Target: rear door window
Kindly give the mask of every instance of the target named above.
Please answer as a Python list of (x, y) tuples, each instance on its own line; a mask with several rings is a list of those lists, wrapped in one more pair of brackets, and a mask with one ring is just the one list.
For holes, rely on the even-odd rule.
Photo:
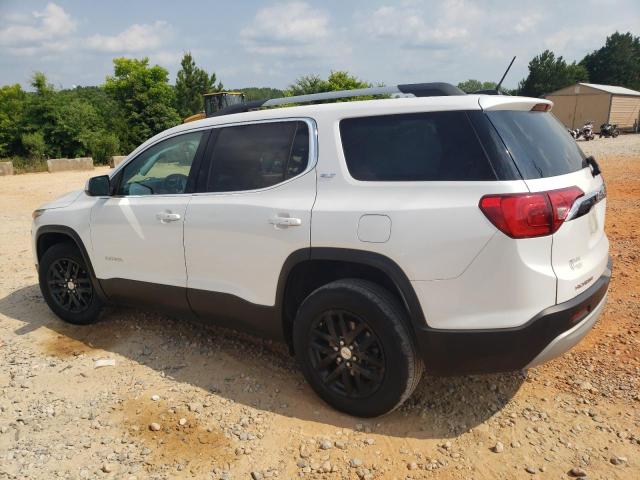
[(353, 178), (363, 181), (475, 181), (496, 180), (496, 175), (483, 150), (465, 112), (460, 110), (449, 112), (429, 112), (343, 119), (340, 123), (340, 130), (343, 149), (348, 169)]
[(252, 190), (264, 188), (278, 184), (303, 172), (307, 167), (309, 159), (309, 129), (304, 121), (282, 121), (224, 127), (217, 129), (210, 166), (204, 191), (211, 192), (223, 192)]
[(530, 111), (515, 111), (502, 110), (485, 112), (495, 127), (514, 160), (521, 174), (524, 179), (534, 179), (561, 175), (571, 173), (582, 169), (585, 165), (584, 161), (586, 157), (562, 124), (550, 113)]

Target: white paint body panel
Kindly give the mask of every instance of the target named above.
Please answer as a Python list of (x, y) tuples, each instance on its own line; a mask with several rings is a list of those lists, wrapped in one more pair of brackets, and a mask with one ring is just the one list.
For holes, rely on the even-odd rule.
[[(92, 264), (97, 277), (102, 279), (119, 278), (183, 287), (187, 286), (183, 244), (183, 221), (191, 195), (148, 195), (150, 196), (99, 198), (92, 210), (91, 219), (91, 235), (93, 246)], [(169, 222), (161, 222), (156, 216), (162, 212), (180, 214), (180, 220)]]
[(460, 276), (449, 280), (413, 281), (412, 284), (419, 298), (429, 326), (441, 329), (483, 329), (515, 327), (524, 324), (542, 310), (555, 304), (556, 278), (551, 266), (550, 255), (552, 240), (550, 236), (529, 239), (513, 240), (497, 230), (484, 249)]
[[(556, 302), (560, 303), (569, 300), (589, 288), (603, 273), (607, 267), (609, 243), (604, 230), (606, 205), (606, 198), (593, 206), (590, 212), (583, 216), (563, 223), (559, 230), (553, 235), (552, 264), (558, 281)], [(603, 179), (601, 175), (593, 177), (589, 168), (585, 168), (580, 171), (564, 175), (525, 181), (531, 191), (551, 190), (575, 186), (580, 187), (585, 194), (598, 191), (603, 184)]]
[[(233, 294), (249, 302), (264, 305), (274, 305), (279, 275), (286, 259), (292, 252), (310, 246), (311, 211), (316, 194), (316, 172), (312, 170), (299, 177), (273, 187), (253, 192), (208, 194), (194, 195), (188, 209), (184, 239), (189, 288)], [(268, 222), (276, 216), (299, 218), (302, 225), (279, 227)]]
[(76, 191), (64, 195), (53, 201), (43, 205), (40, 208), (45, 210), (42, 215), (34, 219), (32, 227), (32, 245), (35, 263), (37, 263), (37, 250), (35, 240), (35, 235), (39, 227), (45, 225), (55, 225), (66, 226), (74, 230), (78, 235), (84, 244), (87, 251), (92, 258), (92, 241), (90, 231), (90, 217), (91, 209), (97, 200), (93, 197), (88, 196), (82, 191)]

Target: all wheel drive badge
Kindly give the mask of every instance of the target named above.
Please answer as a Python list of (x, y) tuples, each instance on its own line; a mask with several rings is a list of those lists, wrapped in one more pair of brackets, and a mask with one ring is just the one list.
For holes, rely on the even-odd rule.
[(589, 284), (593, 279), (593, 276), (591, 276), (584, 281), (580, 283), (575, 286), (575, 290), (578, 290)]

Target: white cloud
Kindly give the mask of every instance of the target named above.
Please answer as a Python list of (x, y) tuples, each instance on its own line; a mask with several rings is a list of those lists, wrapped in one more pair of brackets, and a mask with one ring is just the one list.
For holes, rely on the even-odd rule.
[(35, 11), (28, 15), (21, 14), (8, 16), (9, 25), (0, 30), (0, 45), (8, 47), (9, 52), (15, 54), (35, 55), (41, 51), (48, 51), (52, 45), (58, 49), (64, 40), (74, 33), (77, 27), (77, 22), (61, 7), (54, 3), (48, 3), (42, 11)]
[(402, 46), (413, 48), (444, 48), (449, 47), (465, 39), (468, 35), (468, 31), (463, 21), (465, 17), (452, 14), (451, 9), (458, 6), (460, 2), (448, 2), (440, 14), (431, 10), (433, 18), (438, 20), (431, 20), (425, 17), (421, 11), (393, 6), (384, 6), (375, 10), (365, 21), (365, 29), (370, 35), (386, 40), (399, 41)]
[(149, 55), (150, 61), (158, 64), (165, 67), (173, 67), (179, 65), (181, 60), (183, 56), (183, 52), (178, 51), (160, 50)]
[(297, 56), (313, 56), (322, 54), (326, 45), (325, 42), (331, 39), (333, 33), (329, 25), (330, 21), (328, 14), (324, 11), (315, 9), (303, 2), (294, 2), (290, 3), (280, 3), (259, 9), (256, 13), (252, 22), (240, 31), (241, 40), (249, 52), (268, 55)]
[(161, 21), (157, 21), (152, 24), (135, 24), (118, 34), (113, 36), (98, 34), (93, 35), (88, 38), (85, 45), (90, 49), (100, 51), (116, 53), (123, 53), (146, 52), (157, 49), (167, 42), (170, 36), (171, 28), (167, 22)]
[(538, 13), (532, 13), (528, 14), (522, 15), (514, 26), (515, 32), (520, 33), (525, 33), (530, 31), (539, 24), (542, 19), (542, 15)]

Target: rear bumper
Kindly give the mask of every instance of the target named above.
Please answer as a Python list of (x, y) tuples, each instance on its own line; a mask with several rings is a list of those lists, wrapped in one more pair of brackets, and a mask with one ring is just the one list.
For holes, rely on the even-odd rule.
[(424, 360), (426, 369), (431, 373), (444, 375), (512, 371), (535, 366), (557, 357), (577, 344), (595, 324), (604, 307), (611, 275), (611, 260), (609, 260), (608, 267), (600, 278), (584, 292), (570, 300), (545, 309), (525, 324), (516, 328), (476, 330), (450, 330), (423, 328), (416, 332), (419, 349)]

